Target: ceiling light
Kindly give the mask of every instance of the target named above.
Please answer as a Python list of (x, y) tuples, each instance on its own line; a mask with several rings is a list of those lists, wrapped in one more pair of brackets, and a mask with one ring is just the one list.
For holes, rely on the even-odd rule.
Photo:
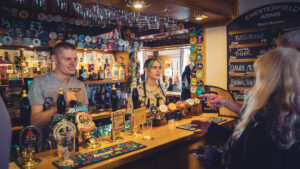
[(203, 15), (199, 15), (195, 17), (195, 20), (199, 20), (198, 21), (208, 18), (208, 16), (201, 14)]
[(150, 5), (149, 3), (143, 0), (129, 0), (126, 5), (129, 7), (137, 9), (141, 9), (147, 7), (151, 6)]
[(139, 3), (136, 3), (136, 5), (135, 3), (133, 7), (139, 9), (143, 7), (143, 5)]
[(203, 18), (199, 16), (194, 19), (196, 20), (202, 20)]

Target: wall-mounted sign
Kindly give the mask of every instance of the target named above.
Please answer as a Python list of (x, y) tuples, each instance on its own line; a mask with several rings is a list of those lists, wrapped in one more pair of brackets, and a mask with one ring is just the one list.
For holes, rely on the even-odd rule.
[(286, 3), (279, 3), (267, 5), (251, 10), (236, 18), (227, 25), (227, 60), (228, 69), (227, 67), (228, 75), (227, 86), (237, 101), (244, 101), (246, 93), (243, 89), (249, 89), (254, 85), (255, 77), (251, 77), (250, 76), (242, 73), (255, 73), (253, 63), (257, 57), (269, 50), (276, 47), (275, 43), (278, 37), (285, 33), (296, 29), (300, 29), (300, 24), (299, 20), (300, 16), (300, 3), (296, 2), (290, 2)]

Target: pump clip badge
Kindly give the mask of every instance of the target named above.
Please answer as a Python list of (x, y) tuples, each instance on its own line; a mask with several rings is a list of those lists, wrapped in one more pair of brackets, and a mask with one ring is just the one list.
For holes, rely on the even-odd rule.
[(155, 106), (151, 106), (150, 109), (151, 113), (154, 115), (158, 113), (158, 111), (156, 107)]
[(28, 126), (24, 128), (20, 134), (19, 139), (19, 143), (25, 148), (33, 148), (37, 146), (41, 143), (42, 137), (40, 130), (36, 127), (32, 126)]
[(56, 139), (60, 138), (62, 136), (74, 136), (76, 132), (76, 126), (72, 123), (64, 119), (63, 120), (56, 124), (53, 130), (53, 134)]
[(192, 94), (193, 93), (196, 93), (196, 86), (191, 86), (190, 90)]
[(196, 54), (194, 53), (193, 52), (190, 56), (190, 60), (193, 61), (197, 60), (196, 59)]
[(92, 120), (92, 118), (88, 113), (84, 112), (78, 112), (76, 115), (76, 119), (77, 127), (80, 132), (89, 132), (95, 129), (96, 128), (95, 124)]

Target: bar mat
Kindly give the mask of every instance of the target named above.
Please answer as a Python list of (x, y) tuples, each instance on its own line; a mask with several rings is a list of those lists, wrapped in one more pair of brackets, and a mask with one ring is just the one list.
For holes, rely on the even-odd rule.
[(198, 125), (194, 124), (189, 124), (191, 123), (187, 124), (175, 127), (177, 128), (186, 130), (193, 131), (197, 130), (197, 128), (194, 128)]
[[(109, 159), (138, 150), (146, 147), (146, 146), (132, 141), (128, 141), (128, 142), (123, 143), (108, 147), (97, 150), (83, 154), (73, 156), (74, 164), (72, 168), (78, 168), (82, 167), (95, 163), (103, 161)], [(52, 163), (58, 168), (59, 168), (59, 163), (60, 162), (56, 161)]]
[(227, 121), (227, 119), (218, 117), (210, 117), (205, 120), (207, 120), (218, 124), (219, 123), (226, 121)]

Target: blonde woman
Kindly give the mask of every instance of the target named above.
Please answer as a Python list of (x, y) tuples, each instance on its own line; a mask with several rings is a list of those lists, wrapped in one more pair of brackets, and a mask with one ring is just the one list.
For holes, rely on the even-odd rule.
[(232, 137), (232, 146), (226, 151), (224, 161), (228, 169), (273, 169), (277, 168), (288, 169), (294, 169), (299, 168), (300, 164), (300, 54), (297, 50), (290, 48), (279, 48), (270, 51), (261, 56), (255, 61), (254, 65), (256, 72), (256, 83), (250, 91), (245, 105), (245, 109), (240, 121), (237, 125)]
[[(216, 168), (241, 169), (294, 169), (299, 168), (300, 164), (300, 54), (296, 49), (288, 48), (277, 48), (266, 53), (258, 57), (254, 64), (256, 75), (256, 83), (250, 91), (245, 104), (241, 112), (241, 118), (232, 135), (230, 131), (225, 129), (221, 130), (214, 123), (205, 125), (201, 124), (208, 136), (211, 135), (227, 141), (221, 152), (222, 156), (221, 167), (219, 162), (221, 156), (218, 152), (213, 155), (213, 159), (207, 160), (207, 154), (197, 153), (196, 157), (205, 163)], [(194, 123), (202, 123), (199, 121), (194, 121)], [(219, 157), (219, 160), (214, 159)]]

